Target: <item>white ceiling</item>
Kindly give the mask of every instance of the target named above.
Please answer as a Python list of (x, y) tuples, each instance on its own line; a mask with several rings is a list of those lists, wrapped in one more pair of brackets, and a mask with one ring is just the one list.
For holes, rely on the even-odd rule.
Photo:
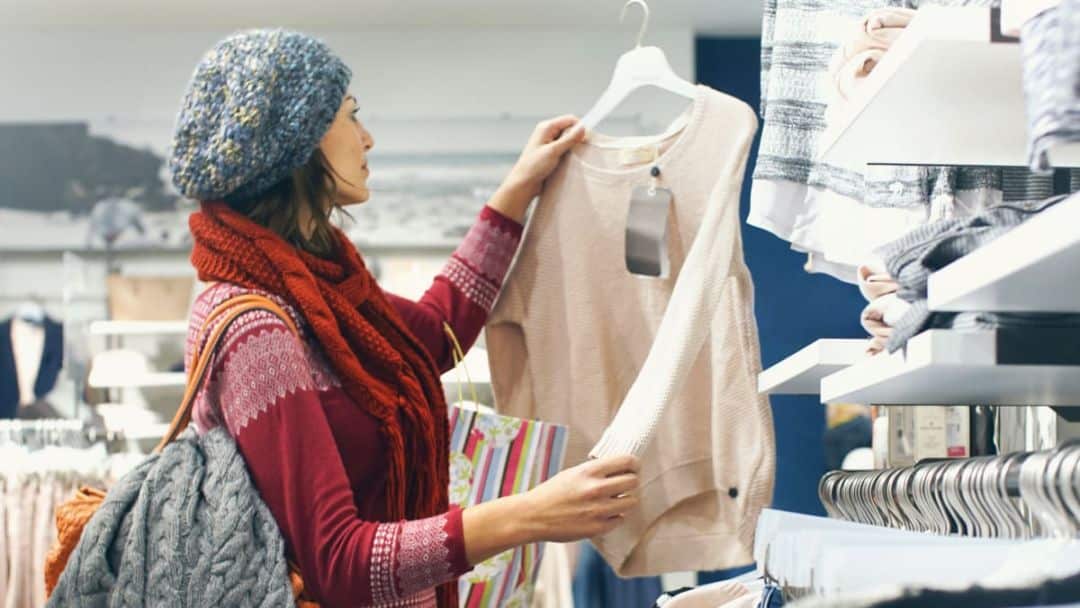
[[(306, 2), (295, 0), (0, 0), (0, 29), (47, 28), (97, 28), (174, 30), (179, 29), (212, 29), (265, 26), (353, 29), (376, 27), (452, 26), (456, 27), (517, 26), (552, 28), (616, 28), (623, 0), (310, 0)], [(652, 28), (689, 28), (700, 34), (752, 35), (760, 31), (762, 0), (651, 0)], [(633, 29), (639, 22), (638, 11), (622, 27)]]

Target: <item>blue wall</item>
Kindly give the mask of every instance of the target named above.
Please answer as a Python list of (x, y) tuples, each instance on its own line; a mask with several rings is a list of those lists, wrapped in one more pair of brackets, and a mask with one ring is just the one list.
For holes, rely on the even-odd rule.
[[(745, 258), (752, 272), (756, 290), (756, 314), (761, 340), (763, 364), (767, 367), (820, 338), (864, 337), (857, 318), (865, 303), (856, 288), (829, 277), (804, 273), (805, 256), (791, 251), (788, 243), (762, 230), (748, 226), (745, 222), (749, 205), (750, 178), (757, 150), (756, 141), (748, 166), (741, 199)], [(771, 400), (776, 430), (777, 452), (777, 475), (773, 506), (781, 509), (814, 514), (824, 514), (817, 497), (817, 484), (825, 469), (822, 438), (824, 427), (824, 408), (816, 396), (775, 396)], [(697, 81), (740, 99), (758, 110), (760, 95), (760, 39), (698, 38), (696, 46)]]

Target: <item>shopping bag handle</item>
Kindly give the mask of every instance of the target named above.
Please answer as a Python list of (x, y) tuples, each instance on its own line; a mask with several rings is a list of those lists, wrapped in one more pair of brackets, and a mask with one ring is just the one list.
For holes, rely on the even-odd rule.
[[(247, 312), (259, 309), (268, 311), (283, 320), (294, 335), (299, 335), (297, 328), (290, 315), (268, 297), (255, 294), (245, 294), (230, 298), (217, 306), (205, 319), (196, 341), (192, 369), (188, 376), (183, 399), (168, 429), (153, 451), (159, 452), (176, 439), (187, 427), (191, 420), (194, 401), (209, 369), (209, 364), (228, 327), (240, 316)], [(208, 328), (213, 328), (203, 347), (203, 337)], [(215, 323), (222, 318), (221, 323)]]
[(464, 403), (464, 397), (459, 370), (463, 370), (472, 396), (472, 402), (479, 405), (478, 393), (469, 373), (465, 361), (465, 353), (451, 326), (444, 320), (443, 325), (444, 331), (450, 339), (455, 372), (457, 372), (458, 398), (458, 404)]

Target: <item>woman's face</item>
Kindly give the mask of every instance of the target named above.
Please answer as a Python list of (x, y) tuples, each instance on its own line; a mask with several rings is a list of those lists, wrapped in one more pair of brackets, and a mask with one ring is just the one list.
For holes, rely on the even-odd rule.
[(357, 100), (351, 95), (347, 95), (339, 108), (332, 124), (320, 143), (320, 149), (330, 165), (337, 192), (337, 200), (332, 202), (339, 206), (344, 206), (366, 202), (371, 196), (366, 184), (369, 174), (367, 163), (367, 154), (374, 144), (374, 140), (357, 118)]

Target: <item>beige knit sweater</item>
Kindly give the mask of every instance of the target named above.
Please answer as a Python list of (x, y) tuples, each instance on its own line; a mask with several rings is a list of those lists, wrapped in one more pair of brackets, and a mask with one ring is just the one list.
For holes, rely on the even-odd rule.
[[(775, 465), (773, 428), (768, 401), (755, 392), (760, 359), (753, 305), (753, 285), (742, 257), (738, 205), (746, 159), (757, 125), (752, 109), (733, 98), (700, 86), (685, 128), (660, 142), (657, 163), (624, 165), (632, 156), (608, 146), (629, 143), (595, 136), (574, 150), (549, 180), (529, 224), (518, 257), (489, 320), (487, 338), (496, 406), (510, 415), (542, 419), (570, 426), (567, 463), (582, 462), (598, 441), (637, 381), (637, 395), (658, 397), (634, 399), (630, 418), (658, 415), (656, 427), (642, 454), (642, 505), (620, 529), (593, 542), (621, 576), (636, 576), (688, 570), (710, 570), (749, 564), (758, 513), (771, 499)], [(662, 168), (661, 184), (675, 193), (669, 225), (670, 278), (660, 279), (628, 274), (624, 259), (624, 233), (631, 189), (648, 183), (652, 164)], [(689, 340), (691, 353), (678, 345), (674, 365), (657, 365), (653, 344), (670, 343), (671, 336), (658, 336), (669, 300), (682, 276), (716, 287), (696, 290), (702, 300), (686, 309), (705, 339)], [(683, 267), (695, 238), (705, 239), (718, 262), (696, 255), (700, 267)], [(637, 377), (651, 356), (651, 368), (665, 377)], [(623, 425), (631, 436), (647, 431), (650, 425)], [(708, 208), (719, 206), (708, 227), (701, 224)], [(685, 319), (671, 318), (666, 325), (685, 331)]]

